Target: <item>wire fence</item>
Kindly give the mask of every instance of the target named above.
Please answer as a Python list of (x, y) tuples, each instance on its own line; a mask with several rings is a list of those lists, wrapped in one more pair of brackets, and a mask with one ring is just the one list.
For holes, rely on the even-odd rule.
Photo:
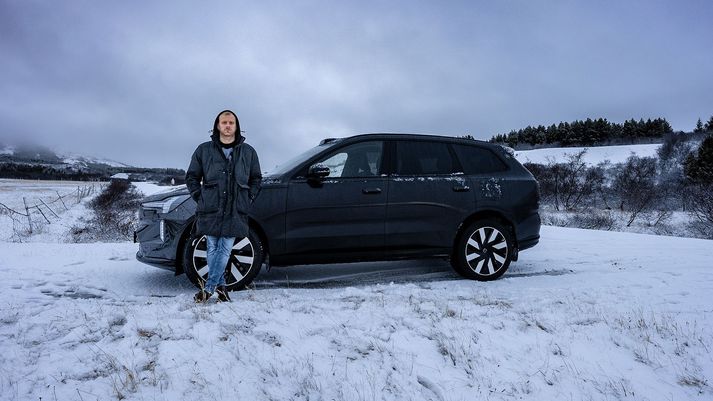
[(83, 199), (96, 193), (103, 188), (100, 184), (98, 190), (95, 183), (90, 185), (78, 186), (76, 190), (65, 194), (61, 194), (55, 189), (56, 197), (52, 197), (46, 201), (41, 198), (36, 198), (34, 202), (28, 202), (27, 198), (23, 197), (24, 212), (16, 210), (0, 202), (0, 214), (9, 216), (13, 223), (13, 230), (17, 232), (17, 225), (23, 226), (26, 225), (28, 234), (33, 234), (33, 227), (36, 227), (38, 222), (40, 223), (44, 222), (48, 224), (52, 223), (51, 217), (59, 218), (59, 214), (64, 211), (68, 211), (71, 206), (80, 203)]

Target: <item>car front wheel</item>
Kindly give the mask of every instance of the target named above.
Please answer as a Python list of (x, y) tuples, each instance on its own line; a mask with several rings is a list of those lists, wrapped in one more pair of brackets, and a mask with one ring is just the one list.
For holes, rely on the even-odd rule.
[(512, 259), (514, 244), (510, 230), (505, 226), (497, 221), (489, 219), (473, 222), (462, 232), (457, 241), (451, 261), (455, 270), (464, 277), (481, 281), (495, 280), (504, 274), (508, 268)]
[[(229, 291), (241, 290), (251, 283), (257, 275), (264, 260), (264, 250), (259, 237), (255, 231), (250, 229), (248, 236), (243, 238), (236, 238), (226, 267), (225, 278), (226, 286)], [(193, 235), (185, 244), (183, 263), (186, 274), (190, 281), (198, 288), (203, 288), (208, 277), (207, 252), (207, 246), (206, 237), (202, 235)]]

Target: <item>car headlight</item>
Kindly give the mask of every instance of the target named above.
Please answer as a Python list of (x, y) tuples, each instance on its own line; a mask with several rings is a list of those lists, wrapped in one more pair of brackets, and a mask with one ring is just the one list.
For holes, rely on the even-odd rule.
[(150, 202), (142, 203), (142, 207), (148, 209), (153, 209), (158, 210), (165, 214), (170, 212), (176, 208), (185, 201), (191, 197), (188, 195), (180, 195), (171, 197), (158, 201), (154, 201)]

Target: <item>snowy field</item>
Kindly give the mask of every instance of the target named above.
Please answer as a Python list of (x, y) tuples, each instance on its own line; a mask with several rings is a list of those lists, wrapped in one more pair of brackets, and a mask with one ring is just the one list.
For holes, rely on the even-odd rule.
[(202, 400), (517, 400), (708, 400), (713, 398), (713, 302), (710, 295), (713, 291), (713, 241), (550, 227), (543, 227), (541, 245), (524, 252), (503, 278), (489, 284), (458, 279), (443, 260), (280, 268), (259, 275), (254, 289), (233, 294), (233, 303), (197, 305), (191, 301), (194, 290), (185, 278), (135, 261), (135, 244), (0, 243), (1, 301), (0, 311), (0, 400)]
[[(101, 182), (36, 180), (0, 179), (0, 236), (0, 241), (66, 242), (67, 234), (73, 225), (88, 214), (85, 204), (90, 197), (80, 197), (84, 193), (89, 194), (92, 186), (92, 196), (96, 195), (107, 182)], [(32, 235), (30, 235), (29, 225), (26, 215), (25, 203), (29, 206), (30, 215), (32, 223)], [(38, 205), (39, 210), (33, 206)]]
[(640, 145), (624, 145), (593, 147), (581, 147), (549, 148), (515, 151), (516, 159), (522, 163), (532, 163), (547, 164), (550, 159), (561, 163), (566, 161), (567, 155), (574, 155), (583, 150), (587, 151), (583, 159), (588, 165), (594, 165), (607, 160), (614, 164), (625, 162), (628, 157), (634, 154), (640, 157), (655, 157), (657, 151), (661, 144), (642, 144)]
[[(23, 197), (25, 197), (28, 205), (39, 203), (39, 199), (43, 199), (48, 204), (59, 197), (59, 195), (74, 195), (74, 198), (69, 198), (65, 199), (67, 206), (71, 206), (72, 202), (77, 200), (76, 196), (78, 187), (85, 187), (94, 185), (98, 188), (102, 185), (106, 185), (106, 182), (66, 181), (38, 180), (4, 179), (0, 179), (0, 203), (19, 211), (24, 211)], [(52, 202), (49, 206), (59, 209), (63, 209), (62, 203)]]
[[(488, 284), (460, 279), (445, 261), (429, 260), (275, 268), (259, 275), (252, 289), (232, 294), (233, 303), (197, 305), (192, 302), (193, 288), (186, 278), (135, 261), (135, 243), (69, 244), (61, 229), (87, 214), (86, 200), (60, 215), (60, 220), (22, 243), (0, 242), (0, 293), (0, 400), (367, 400), (713, 400), (713, 268), (713, 241), (543, 226), (541, 244), (523, 252), (503, 278)], [(31, 193), (36, 182), (14, 183), (15, 196)], [(146, 194), (167, 188), (143, 183), (139, 189)], [(13, 186), (3, 181), (7, 200)]]

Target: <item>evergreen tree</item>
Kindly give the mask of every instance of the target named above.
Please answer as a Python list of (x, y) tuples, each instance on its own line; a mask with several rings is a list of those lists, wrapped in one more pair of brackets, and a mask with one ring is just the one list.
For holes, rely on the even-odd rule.
[(545, 133), (544, 143), (549, 144), (557, 142), (557, 134), (558, 130), (556, 125), (552, 123), (547, 129)]
[(697, 121), (696, 126), (693, 132), (695, 133), (699, 133), (704, 132), (704, 129), (703, 124), (700, 118)]
[(640, 118), (640, 119), (636, 124), (636, 138), (640, 138), (645, 136), (645, 132), (646, 122), (642, 119), (644, 118)]
[(535, 141), (536, 140), (535, 144), (541, 144), (545, 143), (546, 133), (546, 128), (542, 125), (537, 126)]
[(623, 126), (622, 133), (622, 137), (628, 139), (632, 139), (637, 136), (636, 135), (636, 122), (633, 118), (629, 120), (626, 120)]
[(711, 116), (707, 123), (705, 125), (705, 130), (709, 132), (713, 132), (713, 116)]
[[(672, 133), (673, 131), (672, 127), (669, 122), (665, 119), (660, 119), (661, 121), (661, 126), (662, 130), (661, 134), (663, 135), (664, 134)], [(711, 121), (713, 121), (713, 115), (711, 118)]]
[(688, 157), (685, 163), (684, 170), (686, 176), (695, 182), (709, 184), (713, 183), (713, 136), (709, 135), (702, 143), (695, 156), (691, 155)]
[(509, 133), (508, 133), (506, 141), (507, 145), (511, 147), (515, 147), (517, 145), (518, 141), (518, 133), (514, 130)]
[[(557, 125), (553, 124), (547, 127), (540, 125), (534, 127), (529, 125), (523, 129), (513, 130), (506, 134), (499, 134), (492, 137), (490, 141), (497, 143), (506, 143), (510, 146), (526, 143), (532, 146), (543, 144), (566, 146), (582, 146), (601, 145), (609, 143), (613, 140), (620, 139), (633, 143), (638, 138), (660, 138), (673, 131), (671, 126), (665, 118), (641, 120), (628, 119), (622, 124), (612, 123), (603, 118), (592, 119), (588, 118), (584, 120), (575, 120), (571, 123), (561, 122)], [(706, 125), (707, 129), (713, 131), (713, 116)]]

